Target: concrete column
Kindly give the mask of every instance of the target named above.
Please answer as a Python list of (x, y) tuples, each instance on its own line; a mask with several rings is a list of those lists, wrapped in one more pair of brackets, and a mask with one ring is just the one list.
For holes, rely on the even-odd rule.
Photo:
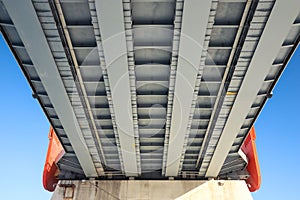
[(252, 200), (251, 195), (244, 181), (227, 180), (195, 181), (183, 181), (171, 180), (173, 181), (165, 180), (160, 181), (146, 180), (130, 180), (118, 181), (114, 180), (108, 181), (99, 181), (95, 180), (91, 181), (67, 181), (60, 181), (53, 194), (51, 200), (115, 200), (119, 199), (134, 200), (168, 200), (172, 199), (185, 200), (191, 200), (195, 199), (208, 200)]

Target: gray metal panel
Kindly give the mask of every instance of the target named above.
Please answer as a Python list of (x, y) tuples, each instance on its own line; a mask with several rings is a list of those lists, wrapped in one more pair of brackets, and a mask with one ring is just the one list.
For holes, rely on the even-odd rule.
[(97, 177), (98, 175), (88, 150), (81, 132), (73, 110), (66, 92), (55, 63), (46, 39), (31, 1), (27, 0), (20, 4), (13, 1), (3, 1), (10, 16), (11, 17), (22, 40), (26, 41), (25, 46), (31, 58), (33, 63), (37, 67), (36, 69), (39, 75), (53, 105), (63, 125), (67, 132), (68, 137), (72, 145), (82, 167), (84, 172), (87, 177)]
[(205, 177), (217, 177), (226, 158), (243, 122), (247, 115), (265, 78), (270, 70), (273, 61), (277, 54), (277, 51), (269, 51), (269, 49), (280, 49), (283, 42), (289, 32), (289, 29), (292, 25), (299, 12), (299, 6), (300, 4), (298, 0), (292, 0), (287, 2), (281, 1), (276, 1), (270, 16), (253, 57), (243, 82), (230, 113), (225, 126), (206, 173)]
[(120, 140), (125, 172), (127, 176), (137, 176), (138, 172), (136, 154), (136, 148), (134, 136), (134, 132), (132, 110), (130, 87), (130, 83), (128, 69), (127, 51), (126, 44), (123, 12), (122, 1), (115, 1), (108, 3), (103, 0), (99, 1), (96, 1), (96, 8), (102, 41), (108, 76), (112, 97), (118, 132)]
[[(105, 151), (104, 154), (107, 162), (106, 165), (106, 173), (125, 174), (123, 159), (122, 153), (120, 145), (120, 141), (118, 132), (112, 99), (111, 91), (109, 82), (108, 77), (104, 55), (102, 42), (100, 34), (99, 26), (96, 9), (95, 1), (89, 1), (89, 7), (92, 18), (93, 31), (94, 31), (96, 43), (97, 43), (98, 54), (100, 59), (100, 65), (96, 66), (98, 71), (102, 73), (98, 79), (98, 80), (101, 85), (106, 87), (94, 94), (100, 97), (104, 95), (107, 97), (107, 105), (102, 102), (96, 102), (96, 106), (92, 108), (94, 114), (96, 112), (95, 118), (100, 119), (111, 119), (111, 124), (113, 124), (109, 126), (105, 126), (100, 120), (98, 124), (97, 122), (98, 130), (99, 134), (101, 138), (102, 145), (107, 146), (111, 146), (109, 147), (115, 146), (114, 151)], [(114, 154), (118, 159), (110, 157)], [(109, 139), (110, 142), (106, 142), (105, 138)], [(89, 77), (85, 77), (85, 80), (89, 80)], [(95, 70), (93, 66), (93, 71)], [(119, 160), (119, 163), (116, 161)]]
[[(184, 4), (183, 17), (179, 49), (179, 54), (177, 70), (177, 75), (175, 85), (175, 98), (173, 102), (173, 107), (171, 123), (169, 144), (167, 157), (166, 176), (177, 176), (179, 171), (180, 160), (186, 135), (190, 110), (189, 109), (192, 103), (194, 88), (196, 81), (198, 69), (200, 63), (200, 59), (202, 48), (210, 9), (211, 1), (207, 0), (203, 1), (192, 0), (190, 1), (185, 1)], [(193, 24), (199, 24), (196, 26)]]
[[(227, 55), (228, 56), (213, 56), (214, 59), (208, 59), (217, 62), (226, 65), (226, 67), (223, 74), (215, 74), (220, 76), (220, 82), (219, 86), (217, 90), (205, 90), (200, 88), (199, 94), (203, 93), (206, 94), (215, 95), (216, 99), (210, 116), (210, 120), (206, 128), (206, 132), (203, 144), (201, 148), (197, 162), (197, 168), (199, 165), (199, 175), (203, 177), (207, 169), (207, 167), (213, 154), (216, 145), (222, 131), (222, 127), (221, 123), (225, 121), (226, 117), (223, 116), (231, 109), (227, 106), (228, 102), (223, 98), (224, 94), (227, 89), (226, 87), (228, 80), (232, 82), (231, 76), (230, 72), (234, 70), (234, 60), (238, 55), (237, 46), (241, 44), (240, 41), (243, 40), (242, 35), (247, 26), (245, 24), (249, 16), (248, 14), (251, 7), (251, 1), (247, 1), (246, 7), (242, 2), (236, 2), (233, 4), (230, 2), (223, 2), (219, 4), (217, 10), (221, 8), (225, 10), (216, 13), (215, 19), (218, 23), (217, 22), (218, 26), (226, 26), (226, 21), (218, 17), (224, 13), (230, 13), (230, 10), (236, 7), (244, 8), (244, 12), (237, 11), (238, 15), (232, 15), (229, 15), (230, 21), (239, 21), (238, 30), (235, 35), (232, 43), (232, 47), (216, 47), (212, 48), (210, 45), (209, 49), (216, 50), (225, 50)], [(220, 105), (226, 105), (227, 111), (220, 109)], [(211, 37), (210, 44), (217, 40), (217, 37)], [(232, 19), (233, 16), (237, 19)], [(210, 57), (210, 54), (207, 55)]]

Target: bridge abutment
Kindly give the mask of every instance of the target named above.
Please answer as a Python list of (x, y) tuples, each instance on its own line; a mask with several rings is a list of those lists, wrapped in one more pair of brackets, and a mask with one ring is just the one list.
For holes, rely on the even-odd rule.
[(161, 181), (151, 180), (104, 180), (69, 181), (64, 180), (60, 181), (53, 194), (51, 200), (83, 200), (81, 199), (90, 200), (112, 200), (121, 199), (134, 200), (162, 200), (160, 199), (169, 200), (169, 199), (188, 200), (200, 199), (207, 200), (252, 200), (252, 197), (244, 181), (236, 180), (221, 180), (199, 181), (189, 181), (165, 180)]

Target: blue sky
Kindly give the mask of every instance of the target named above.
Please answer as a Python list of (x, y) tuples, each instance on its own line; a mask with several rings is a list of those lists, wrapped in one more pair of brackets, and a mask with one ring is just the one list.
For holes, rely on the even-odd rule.
[(1, 199), (14, 199), (35, 200), (50, 199), (51, 193), (46, 192), (43, 188), (42, 183), (42, 173), (48, 145), (48, 138), (49, 124), (44, 114), (37, 101), (33, 99), (31, 89), (14, 58), (0, 35), (0, 65), (1, 69), (0, 88), (1, 93), (0, 104), (0, 157), (1, 161), (0, 170), (1, 174), (0, 189)]
[(257, 141), (256, 141), (259, 157), (262, 176), (262, 185), (259, 191), (253, 194), (256, 200), (270, 199), (275, 200), (287, 199), (290, 200), (299, 200), (299, 182), (300, 176), (299, 172), (300, 160), (300, 133), (299, 129), (300, 121), (300, 48), (298, 48), (276, 86), (273, 92), (273, 96), (267, 103), (255, 124), (257, 136)]
[[(0, 167), (1, 177), (0, 185), (1, 199), (28, 199), (33, 200), (50, 199), (51, 194), (43, 189), (42, 182), (42, 174), (48, 143), (48, 136), (49, 124), (44, 114), (37, 101), (33, 99), (31, 90), (17, 63), (2, 38), (0, 36), (0, 65), (1, 69), (0, 88), (1, 92), (0, 105), (0, 153), (1, 163)], [(300, 163), (300, 134), (298, 126), (300, 123), (300, 108), (299, 104), (300, 100), (300, 49), (298, 49), (291, 60), (282, 77), (275, 88), (273, 97), (267, 103), (256, 123), (257, 140), (257, 145), (259, 156), (262, 175), (262, 184), (261, 189), (253, 194), (255, 200), (263, 200), (267, 199), (278, 200), (285, 199), (294, 200), (299, 199), (299, 188), (298, 183), (300, 176), (298, 170)]]

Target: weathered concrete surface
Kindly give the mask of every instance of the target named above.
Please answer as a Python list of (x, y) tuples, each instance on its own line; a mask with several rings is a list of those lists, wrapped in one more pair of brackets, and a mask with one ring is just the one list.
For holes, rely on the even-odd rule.
[(251, 200), (253, 199), (244, 181), (207, 181), (207, 182), (201, 185), (181, 196), (181, 197), (177, 198), (177, 200), (192, 200), (196, 199), (219, 200)]
[(252, 200), (251, 195), (244, 181), (178, 181), (174, 180), (170, 181), (159, 181), (147, 180), (141, 181), (137, 180), (119, 181), (94, 181), (60, 181), (60, 182), (52, 196), (51, 200), (114, 200), (118, 199), (137, 200), (168, 200), (172, 199), (185, 200), (192, 200), (197, 199), (206, 200)]

